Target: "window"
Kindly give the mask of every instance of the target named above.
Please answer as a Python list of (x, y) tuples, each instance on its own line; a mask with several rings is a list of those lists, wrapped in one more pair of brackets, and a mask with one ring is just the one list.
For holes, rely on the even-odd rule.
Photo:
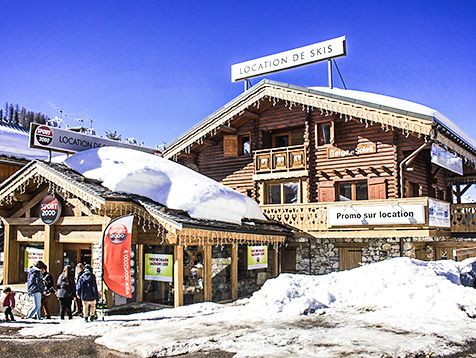
[(286, 147), (290, 145), (290, 138), (289, 134), (282, 134), (278, 135), (274, 135), (273, 138), (273, 147)]
[(325, 122), (327, 123), (318, 124), (317, 127), (317, 136), (318, 146), (326, 145), (329, 144), (333, 144), (334, 140), (334, 129), (333, 122)]
[(366, 181), (356, 181), (354, 182), (343, 182), (339, 183), (338, 188), (338, 195), (339, 201), (362, 200), (368, 200), (368, 187)]
[(267, 193), (267, 199), (266, 204), (292, 204), (300, 202), (300, 182), (285, 182), (283, 183), (275, 183), (266, 185)]
[(239, 155), (243, 156), (247, 156), (251, 155), (251, 136), (249, 135), (243, 135), (239, 137)]

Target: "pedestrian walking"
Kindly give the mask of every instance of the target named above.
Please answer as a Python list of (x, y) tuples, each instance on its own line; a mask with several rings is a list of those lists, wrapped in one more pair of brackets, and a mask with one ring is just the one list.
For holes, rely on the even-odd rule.
[[(82, 313), (83, 309), (81, 299), (75, 295), (74, 300), (74, 308), (73, 315), (78, 315), (83, 316)], [(81, 262), (76, 265), (75, 272), (75, 283), (77, 283), (79, 279), (79, 278), (84, 272), (84, 266)]]
[(99, 295), (97, 287), (96, 277), (92, 272), (90, 265), (86, 264), (84, 268), (84, 273), (80, 276), (76, 285), (76, 293), (78, 297), (82, 300), (83, 308), (83, 316), (86, 322), (95, 320), (95, 314), (96, 302), (99, 298)]
[(58, 278), (57, 283), (57, 289), (56, 294), (59, 300), (60, 304), (60, 318), (64, 319), (65, 315), (66, 313), (71, 320), (73, 316), (71, 308), (72, 301), (75, 296), (75, 284), (72, 271), (70, 266), (66, 265)]
[(5, 319), (7, 322), (11, 321), (15, 321), (15, 319), (12, 311), (15, 307), (15, 292), (12, 291), (10, 287), (6, 287), (3, 291), (5, 295), (3, 302), (4, 311), (5, 315)]
[(55, 291), (54, 284), (53, 276), (47, 271), (47, 267), (45, 264), (44, 269), (42, 276), (44, 287), (44, 289), (42, 297), (42, 301), (41, 305), (43, 314), (47, 319), (51, 318), (49, 307), (49, 301)]
[(44, 290), (44, 286), (43, 282), (42, 275), (46, 266), (42, 261), (37, 261), (34, 266), (30, 267), (27, 274), (27, 288), (29, 296), (32, 297), (33, 303), (33, 308), (28, 312), (27, 318), (33, 318), (35, 315), (37, 319), (41, 320), (41, 307), (42, 295)]

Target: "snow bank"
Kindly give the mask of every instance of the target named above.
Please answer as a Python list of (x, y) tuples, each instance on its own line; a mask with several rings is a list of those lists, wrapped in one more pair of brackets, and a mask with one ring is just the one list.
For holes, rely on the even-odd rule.
[(103, 147), (80, 152), (66, 159), (64, 163), (74, 170), (88, 178), (102, 181), (102, 185), (113, 191), (140, 195), (151, 199), (170, 208), (186, 211), (192, 218), (214, 220), (241, 224), (243, 218), (266, 220), (260, 209), (255, 201), (213, 180), (175, 162), (150, 154), (127, 148), (111, 147)]
[(18, 159), (34, 160), (36, 159), (40, 160), (44, 160), (48, 159), (48, 152), (46, 151), (29, 148), (29, 138), (28, 134), (13, 128), (7, 127), (0, 125), (0, 155), (2, 155), (13, 158)]
[(439, 317), (465, 317), (462, 307), (471, 314), (476, 310), (476, 295), (474, 289), (459, 285), (459, 279), (462, 269), (461, 264), (451, 260), (433, 262), (429, 262), (406, 258), (395, 258), (377, 263), (360, 267), (355, 269), (321, 276), (283, 274), (273, 280), (268, 280), (262, 288), (251, 297), (250, 304), (257, 311), (262, 311), (286, 314), (291, 316), (314, 311), (321, 308), (336, 307), (356, 307), (372, 309), (383, 309), (397, 313), (429, 316), (437, 312)]

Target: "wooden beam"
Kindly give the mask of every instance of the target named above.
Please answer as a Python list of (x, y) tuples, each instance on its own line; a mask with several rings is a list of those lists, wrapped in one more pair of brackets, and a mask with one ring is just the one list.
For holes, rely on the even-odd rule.
[(28, 202), (23, 205), (20, 209), (13, 214), (12, 213), (11, 218), (18, 218), (24, 214), (32, 208), (41, 201), (41, 199), (48, 194), (48, 188), (46, 188), (40, 192), (36, 195)]
[(178, 307), (183, 305), (183, 245), (175, 245), (174, 248), (174, 307)]
[[(76, 217), (70, 216), (72, 217), (63, 217), (58, 220), (54, 225), (65, 226), (92, 225), (101, 225), (106, 221), (105, 217), (99, 216), (92, 216)], [(33, 217), (29, 218), (4, 218), (4, 221), (12, 225), (44, 225), (40, 218)]]
[(62, 245), (55, 241), (55, 227), (52, 225), (44, 225), (44, 262), (47, 266), (49, 271), (54, 277), (58, 277), (62, 273), (63, 264), (62, 260), (63, 254)]
[(136, 274), (137, 280), (137, 301), (142, 303), (143, 299), (143, 281), (144, 273), (143, 275), (144, 269), (144, 245), (138, 243), (137, 248), (137, 254), (136, 258), (137, 266), (137, 276)]
[(231, 265), (230, 270), (231, 292), (231, 296), (232, 300), (237, 300), (238, 298), (238, 245), (236, 244), (232, 244), (231, 247)]
[(212, 301), (212, 245), (206, 244), (204, 250), (204, 300), (205, 302)]
[(237, 129), (233, 127), (221, 125), (221, 126), (218, 127), (218, 129), (221, 133), (228, 134), (235, 134), (237, 133)]
[(19, 259), (19, 243), (14, 239), (12, 230), (14, 229), (8, 224), (4, 224), (4, 271), (3, 284), (6, 285), (11, 284), (18, 283)]
[(273, 267), (273, 276), (276, 277), (279, 275), (279, 266), (280, 268), (279, 261), (279, 249), (277, 245), (276, 245), (274, 246), (273, 247), (273, 260), (274, 258)]
[(244, 110), (243, 114), (241, 115), (243, 116), (250, 119), (255, 120), (259, 120), (260, 116), (257, 114), (249, 110)]
[(14, 196), (14, 200), (21, 202), (25, 202), (29, 201), (33, 198), (33, 194), (29, 193), (15, 193)]

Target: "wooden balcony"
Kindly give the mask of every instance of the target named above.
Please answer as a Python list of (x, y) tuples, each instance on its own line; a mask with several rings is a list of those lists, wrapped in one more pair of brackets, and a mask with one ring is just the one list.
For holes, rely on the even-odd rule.
[[(442, 236), (450, 234), (449, 203), (426, 197), (379, 200), (351, 201), (276, 205), (262, 205), (261, 207), (265, 215), (269, 218), (291, 226), (318, 237), (406, 237), (411, 236), (415, 237)], [(476, 220), (476, 205), (473, 214), (473, 220)], [(476, 224), (473, 225), (476, 231)], [(446, 220), (441, 218), (446, 216)]]
[(280, 173), (303, 171), (307, 171), (307, 147), (303, 145), (299, 145), (297, 146), (293, 146), (267, 149), (255, 151), (254, 155), (255, 171), (255, 175), (262, 175)]
[(452, 233), (471, 233), (476, 234), (476, 203), (471, 204), (451, 204), (451, 229)]

